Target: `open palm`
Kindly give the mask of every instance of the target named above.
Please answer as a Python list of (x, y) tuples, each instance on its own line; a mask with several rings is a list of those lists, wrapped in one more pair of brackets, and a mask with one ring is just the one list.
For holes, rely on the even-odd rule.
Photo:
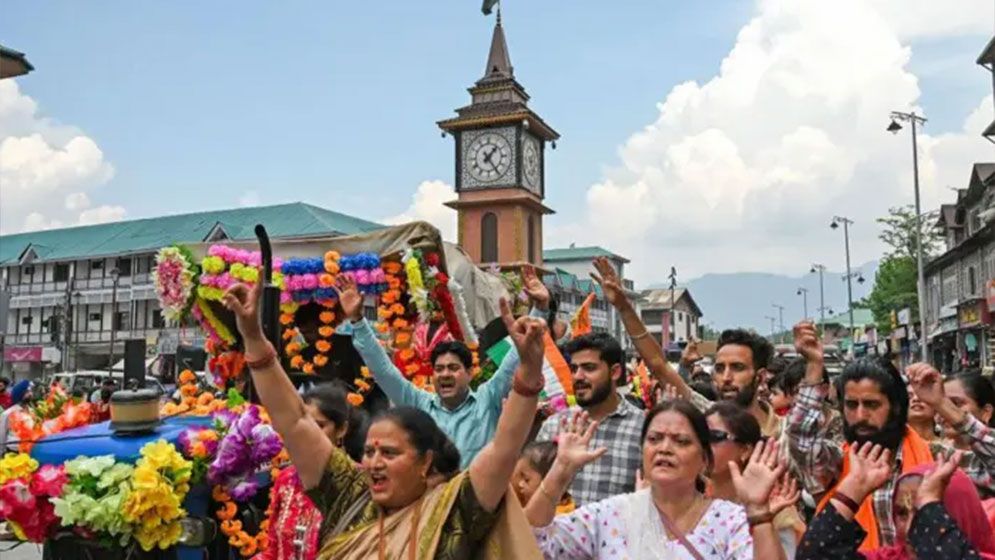
[(891, 466), (889, 462), (890, 452), (879, 445), (866, 442), (861, 445), (851, 447), (849, 457), (850, 469), (844, 481), (848, 486), (855, 485), (863, 495), (869, 494), (886, 483), (891, 474)]
[(588, 412), (582, 411), (572, 416), (571, 420), (562, 419), (557, 441), (557, 453), (556, 460), (573, 472), (577, 471), (606, 453), (608, 448), (589, 449), (590, 443), (598, 426), (598, 421), (589, 421)]
[(743, 504), (758, 506), (768, 504), (771, 493), (781, 476), (786, 471), (786, 466), (778, 460), (778, 446), (775, 440), (767, 440), (761, 445), (756, 446), (745, 469), (741, 470), (736, 462), (730, 462), (729, 466), (738, 498)]
[(362, 312), (364, 299), (357, 287), (355, 280), (346, 274), (339, 274), (337, 282), (338, 286), (339, 301), (345, 316), (353, 320), (359, 320), (362, 316)]
[(522, 270), (523, 289), (535, 305), (541, 308), (547, 307), (550, 300), (550, 294), (547, 288), (537, 275), (535, 269), (532, 265), (525, 265)]
[(616, 306), (620, 305), (625, 299), (625, 295), (621, 285), (617, 272), (607, 258), (603, 257), (599, 257), (592, 261), (597, 273), (592, 273), (591, 277), (599, 284), (606, 299), (611, 305)]

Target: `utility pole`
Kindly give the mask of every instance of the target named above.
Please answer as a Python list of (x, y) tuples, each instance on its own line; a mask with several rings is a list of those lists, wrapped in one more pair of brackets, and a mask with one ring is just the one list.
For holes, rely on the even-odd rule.
[(803, 319), (809, 319), (808, 309), (807, 296), (809, 290), (803, 287), (799, 287), (797, 291), (797, 295), (803, 296)]
[(824, 296), (824, 275), (826, 267), (822, 264), (814, 263), (811, 268), (810, 272), (813, 273), (818, 272), (819, 278), (820, 306), (818, 310), (820, 313), (820, 327), (819, 332), (821, 333), (825, 323), (825, 316), (826, 308)]
[(784, 306), (776, 303), (772, 303), (772, 307), (776, 308), (778, 311), (778, 323), (780, 330), (780, 342), (783, 344), (785, 341), (785, 327), (783, 319)]
[[(672, 266), (669, 274), (670, 286), (670, 310), (668, 316), (668, 336), (665, 342), (668, 347), (671, 341), (676, 339), (675, 330), (676, 323), (674, 313), (676, 302), (676, 297), (677, 275), (676, 267)], [(668, 348), (665, 347), (663, 349), (665, 353)]]
[(770, 331), (770, 339), (773, 344), (775, 337), (775, 324), (777, 320), (774, 316), (765, 316), (765, 319), (769, 320), (771, 324)]
[(853, 275), (851, 269), (850, 249), (849, 240), (848, 227), (855, 222), (846, 217), (840, 216), (834, 216), (831, 223), (831, 229), (837, 229), (840, 223), (843, 223), (845, 245), (846, 267), (847, 273), (846, 277), (848, 298), (849, 324), (849, 329), (851, 341), (851, 346), (854, 341), (854, 336), (855, 326), (853, 310), (852, 283)]

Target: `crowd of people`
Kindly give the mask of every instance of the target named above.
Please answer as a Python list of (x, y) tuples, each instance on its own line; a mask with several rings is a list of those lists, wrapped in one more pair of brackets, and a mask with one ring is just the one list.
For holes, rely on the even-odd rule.
[[(848, 364), (840, 375), (829, 379), (817, 326), (807, 321), (793, 327), (797, 359), (778, 358), (769, 340), (742, 328), (722, 332), (709, 379), (696, 375), (697, 345), (689, 344), (675, 368), (646, 329), (609, 261), (596, 259), (594, 278), (618, 314), (655, 387), (648, 399), (632, 398), (624, 353), (618, 340), (604, 333), (573, 334), (550, 313), (550, 294), (532, 269), (523, 270), (524, 290), (533, 308), (518, 318), (503, 301), (501, 315), (514, 347), (485, 383), (472, 387), (473, 355), (458, 341), (441, 342), (432, 349), (433, 391), (419, 389), (397, 370), (363, 314), (363, 296), (348, 278), (339, 279), (339, 300), (345, 319), (336, 332), (351, 334), (355, 348), (394, 407), (371, 419), (347, 402), (346, 390), (334, 383), (319, 384), (301, 393), (292, 385), (260, 324), (259, 288), (236, 285), (225, 294), (224, 305), (235, 314), (253, 384), (293, 462), (274, 483), (269, 544), (261, 559), (467, 559), (471, 558), (624, 559), (995, 559), (995, 385), (977, 371), (945, 377), (929, 364), (916, 363), (901, 371), (886, 358), (863, 358)], [(569, 367), (576, 405), (547, 416), (541, 413), (547, 330), (553, 335)]]

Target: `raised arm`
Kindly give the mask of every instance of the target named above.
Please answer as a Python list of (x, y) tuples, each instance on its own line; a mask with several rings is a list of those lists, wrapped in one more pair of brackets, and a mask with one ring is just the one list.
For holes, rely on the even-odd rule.
[(353, 345), (365, 364), (372, 374), (377, 384), (396, 406), (410, 406), (423, 409), (430, 397), (416, 387), (401, 374), (377, 339), (371, 326), (362, 315), (363, 305), (363, 295), (358, 291), (355, 281), (346, 275), (338, 275), (339, 301), (347, 320), (351, 322), (353, 330)]
[(561, 417), (562, 423), (557, 442), (557, 455), (550, 470), (540, 483), (538, 491), (534, 493), (525, 508), (526, 516), (532, 526), (537, 528), (546, 527), (553, 521), (557, 507), (577, 472), (589, 463), (599, 458), (608, 450), (604, 447), (594, 450), (589, 450), (590, 442), (598, 426), (598, 422), (589, 422), (588, 412), (575, 413), (568, 422), (565, 416)]
[(773, 524), (774, 512), (770, 509), (771, 495), (780, 478), (787, 470), (787, 464), (778, 458), (778, 443), (773, 440), (768, 440), (761, 445), (755, 446), (749, 461), (745, 468), (741, 471), (737, 463), (730, 461), (728, 465), (739, 500), (746, 509), (747, 519), (753, 539), (752, 556), (745, 555), (743, 557), (782, 560), (786, 560), (786, 554)]
[(966, 459), (971, 463), (970, 468), (964, 468), (965, 472), (980, 489), (990, 488), (995, 480), (995, 431), (970, 414), (962, 410), (946, 396), (941, 375), (933, 366), (925, 363), (917, 363), (909, 366), (906, 371), (911, 387), (920, 400), (931, 406), (949, 425), (953, 427), (970, 442), (970, 452)]
[(825, 425), (828, 420), (823, 412), (822, 404), (828, 397), (828, 389), (823, 381), (824, 361), (824, 351), (814, 325), (810, 322), (802, 322), (794, 327), (795, 348), (806, 359), (806, 372), (787, 420), (786, 429), (789, 455), (801, 471), (802, 481), (810, 492), (817, 498), (831, 486), (841, 471), (843, 460), (842, 449), (838, 442), (825, 438)]
[(501, 300), (502, 317), (520, 357), (521, 363), (513, 381), (513, 388), (503, 408), (493, 440), (484, 447), (469, 466), (469, 477), (479, 502), (486, 511), (495, 511), (506, 491), (521, 449), (525, 443), (534, 418), (539, 394), (543, 385), (542, 375), (544, 320), (524, 316), (514, 321), (507, 301)]
[(632, 303), (625, 294), (617, 273), (611, 263), (605, 257), (597, 257), (593, 263), (598, 274), (592, 273), (592, 277), (601, 287), (606, 299), (618, 312), (628, 335), (649, 370), (661, 383), (673, 385), (681, 396), (690, 398), (692, 390), (680, 375), (668, 363), (662, 348), (650, 335)]
[(250, 288), (242, 284), (235, 284), (225, 294), (223, 300), (225, 306), (235, 314), (238, 328), (244, 341), (246, 362), (249, 366), (256, 390), (272, 421), (273, 427), (281, 436), (305, 488), (313, 488), (320, 481), (333, 451), (332, 444), (317, 425), (305, 412), (304, 403), (280, 364), (274, 347), (263, 335), (260, 316), (261, 282)]

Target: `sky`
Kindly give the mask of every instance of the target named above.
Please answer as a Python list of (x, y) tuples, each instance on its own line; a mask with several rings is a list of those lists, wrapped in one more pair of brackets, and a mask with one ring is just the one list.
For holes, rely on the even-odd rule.
[[(896, 137), (885, 133), (889, 111), (916, 109), (930, 118), (919, 139), (924, 209), (954, 200), (950, 188), (966, 187), (972, 161), (995, 161), (995, 147), (977, 134), (993, 119), (992, 76), (973, 62), (995, 30), (995, 7), (991, 0), (745, 0), (505, 1), (503, 18), (515, 75), (532, 97), (529, 105), (563, 135), (546, 157), (547, 204), (558, 212), (546, 220), (545, 247), (598, 244), (633, 260), (628, 272), (639, 283), (659, 282), (674, 264), (684, 279), (712, 272), (762, 271), (801, 275), (813, 261), (842, 269), (843, 239), (827, 226), (833, 214), (851, 217), (854, 262), (869, 262), (882, 254), (874, 220), (893, 206), (912, 202), (911, 145), (908, 128)], [(36, 70), (25, 77), (0, 82), (0, 229), (2, 233), (226, 207), (301, 201), (388, 224), (414, 218), (429, 220), (454, 239), (455, 213), (441, 205), (452, 195), (454, 147), (434, 125), (470, 100), (465, 89), (482, 76), (494, 19), (481, 15), (478, 0), (418, 2), (178, 2), (66, 1), (8, 3), (0, 20), (0, 44), (26, 53)]]

